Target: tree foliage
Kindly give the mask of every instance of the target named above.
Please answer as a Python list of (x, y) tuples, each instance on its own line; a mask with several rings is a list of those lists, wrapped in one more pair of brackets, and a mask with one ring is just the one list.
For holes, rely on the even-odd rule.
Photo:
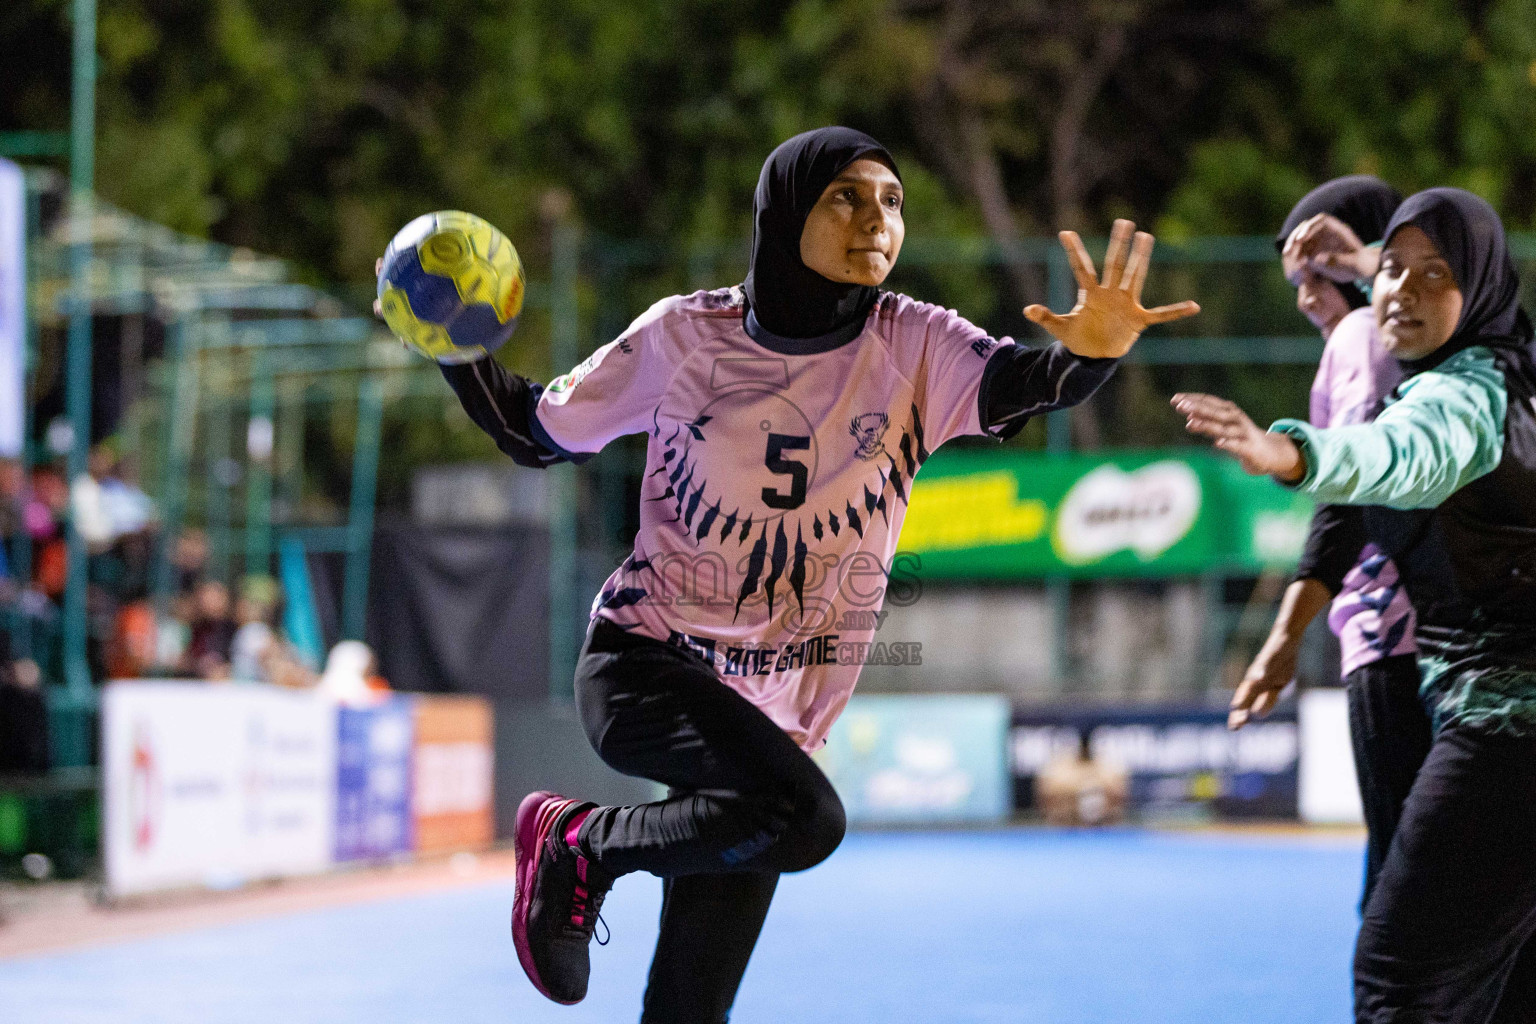
[(1376, 173), (1406, 192), (1446, 184), (1469, 188), (1493, 202), (1512, 230), (1536, 228), (1536, 5), (1529, 0), (1458, 3), (1453, 0), (1334, 0), (1290, 5), (1274, 14), (1263, 39), (1269, 73), (1244, 82), (1221, 111), (1222, 123), (1190, 147), (1187, 177), (1168, 199), (1163, 224), (1170, 230), (1200, 232), (1262, 232), (1273, 230), (1300, 191), (1325, 178), (1348, 173)]
[[(916, 230), (984, 230), (1001, 239), (1071, 226), (1101, 231), (1111, 216), (1128, 214), (1175, 232), (1269, 232), (1299, 193), (1327, 174), (1375, 170), (1407, 190), (1447, 181), (1480, 190), (1521, 227), (1536, 223), (1536, 0), (1306, 0), (1094, 0), (1069, 6), (1032, 0), (560, 0), (100, 0), (99, 184), (105, 197), (158, 222), (292, 258), (318, 279), (364, 281), (392, 230), (425, 208), (471, 207), (532, 244), (540, 218), (568, 196), (583, 223), (610, 236), (677, 243), (744, 233), (750, 190), (765, 152), (793, 131), (842, 120), (888, 140), (924, 201), (913, 205)], [(0, 128), (64, 128), (68, 114), (68, 0), (12, 0), (0, 14), (0, 109)]]

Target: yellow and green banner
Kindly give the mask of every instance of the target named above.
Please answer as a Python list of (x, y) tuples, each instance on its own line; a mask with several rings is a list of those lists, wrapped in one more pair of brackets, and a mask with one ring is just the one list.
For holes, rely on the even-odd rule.
[(1051, 576), (1175, 576), (1216, 570), (1251, 571), (1295, 565), (1304, 544), (1313, 503), (1266, 478), (1249, 477), (1229, 460), (1196, 448), (1054, 456), (1028, 452), (955, 450), (938, 453), (926, 463), (916, 479), (898, 550), (921, 556), (920, 577), (1009, 579)]

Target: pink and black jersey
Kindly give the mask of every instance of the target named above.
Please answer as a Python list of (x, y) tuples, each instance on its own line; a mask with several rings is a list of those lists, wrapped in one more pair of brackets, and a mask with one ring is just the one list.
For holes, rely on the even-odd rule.
[(515, 457), (530, 464), (582, 459), (623, 434), (645, 433), (648, 445), (635, 549), (598, 593), (591, 612), (639, 634), (690, 648), (806, 749), (818, 747), (848, 699), (865, 662), (903, 663), (920, 657), (915, 645), (875, 637), (876, 614), (903, 569), (892, 564), (914, 476), (932, 449), (960, 435), (1009, 436), (1031, 415), (1082, 401), (1112, 372), (1114, 361), (1078, 359), (1059, 345), (1034, 350), (995, 339), (951, 310), (885, 292), (864, 321), (836, 335), (812, 339), (776, 338), (745, 312), (742, 292), (735, 288), (667, 298), (638, 318), (625, 333), (542, 390), (531, 384), (521, 398), (508, 388), (516, 379), (490, 360), (444, 371), (474, 417)]
[[(1336, 593), (1326, 621), (1341, 643), (1341, 675), (1390, 656), (1415, 653), (1415, 615), (1394, 563), (1376, 545), (1368, 543), (1361, 549), (1359, 510), (1327, 505), (1319, 511), (1297, 576), (1318, 578)], [(1328, 337), (1310, 395), (1309, 422), (1315, 427), (1334, 428), (1371, 422), (1402, 378), (1401, 366), (1384, 349), (1378, 337), (1374, 311), (1366, 306), (1345, 316)], [(1349, 538), (1341, 547), (1333, 537)]]

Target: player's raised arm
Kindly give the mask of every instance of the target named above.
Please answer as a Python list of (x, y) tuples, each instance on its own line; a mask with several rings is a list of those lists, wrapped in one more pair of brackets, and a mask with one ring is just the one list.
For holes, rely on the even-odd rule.
[(1261, 428), (1235, 403), (1216, 396), (1199, 393), (1178, 393), (1169, 400), (1175, 409), (1186, 418), (1186, 429), (1191, 433), (1211, 439), (1216, 447), (1238, 460), (1245, 472), (1254, 475), (1269, 475), (1286, 484), (1299, 484), (1306, 472), (1306, 462), (1296, 443), (1286, 434), (1268, 432)]
[(1102, 280), (1096, 278), (1092, 260), (1076, 231), (1062, 231), (1059, 236), (1079, 287), (1077, 302), (1070, 312), (1059, 316), (1040, 303), (1028, 306), (1023, 314), (1047, 330), (1075, 355), (1090, 358), (1117, 358), (1126, 354), (1146, 327), (1188, 317), (1200, 311), (1197, 303), (1189, 300), (1146, 310), (1140, 303), (1155, 239), (1150, 233), (1136, 232), (1134, 222), (1120, 218), (1113, 225)]

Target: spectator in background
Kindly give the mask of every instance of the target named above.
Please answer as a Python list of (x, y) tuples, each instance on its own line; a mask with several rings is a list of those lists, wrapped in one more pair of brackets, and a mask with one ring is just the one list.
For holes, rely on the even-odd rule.
[(263, 659), (263, 670), (268, 680), (274, 685), (297, 689), (309, 689), (317, 686), (319, 681), (318, 674), (302, 660), (293, 646), (285, 639), (280, 637), (269, 646)]
[(188, 656), (191, 640), (191, 627), (195, 615), (193, 599), (189, 593), (179, 593), (171, 598), (167, 614), (157, 617), (154, 664), (159, 673), (171, 675), (185, 675), (192, 674), (189, 668)]
[(106, 667), (109, 678), (121, 679), (142, 677), (158, 666), (158, 623), (151, 603), (143, 598), (123, 604), (115, 615), (112, 634), (106, 653)]
[(29, 660), (13, 661), (9, 634), (0, 630), (0, 772), (43, 772), (49, 768), (49, 761), (46, 706), (41, 688), (41, 678), (36, 664)]
[(71, 481), (69, 499), (75, 527), (93, 555), (105, 551), (114, 539), (112, 524), (104, 501), (101, 480), (110, 474), (114, 460), (112, 453), (105, 446), (99, 445), (91, 450), (88, 461), (88, 471)]
[(191, 593), (196, 589), (206, 570), (209, 551), (209, 544), (205, 533), (197, 529), (186, 529), (177, 537), (170, 559), (175, 575), (175, 588), (177, 593)]
[(25, 528), (25, 506), (28, 498), (25, 473), (18, 459), (10, 458), (0, 458), (0, 534), (8, 542), (20, 534)]
[(155, 522), (157, 511), (153, 502), (137, 484), (137, 466), (133, 460), (110, 455), (110, 464), (104, 464), (104, 475), (98, 477), (101, 494), (101, 505), (109, 524), (114, 540), (147, 533)]
[(46, 542), (59, 536), (68, 506), (69, 495), (62, 474), (48, 467), (37, 467), (33, 473), (31, 490), (27, 498), (25, 516), (26, 526), (36, 543)]
[(57, 601), (63, 594), (67, 577), (67, 559), (62, 527), (69, 503), (69, 492), (62, 475), (49, 468), (40, 468), (34, 471), (31, 491), (24, 514), (26, 528), (31, 535), (34, 547), (33, 575), (35, 588), (48, 598)]
[(231, 613), (230, 595), (224, 584), (210, 580), (199, 583), (193, 595), (194, 615), (187, 657), (191, 669), (197, 676), (207, 679), (225, 679), (229, 678), (233, 639), (237, 628)]
[(361, 641), (343, 640), (332, 648), (318, 686), (321, 695), (347, 706), (368, 706), (380, 702), (390, 690), (388, 683), (377, 674), (375, 656), (371, 649)]
[(233, 636), (230, 662), (232, 679), (239, 681), (269, 682), (267, 663), (273, 649), (279, 642), (273, 624), (278, 604), (279, 589), (276, 581), (269, 576), (255, 575), (244, 578), (234, 614), (239, 627)]
[(1036, 778), (1036, 800), (1048, 823), (1060, 826), (1098, 826), (1123, 821), (1129, 793), (1129, 777), (1124, 768), (1095, 759), (1092, 755), (1088, 734), (1083, 733), (1076, 755), (1056, 759), (1046, 765)]

